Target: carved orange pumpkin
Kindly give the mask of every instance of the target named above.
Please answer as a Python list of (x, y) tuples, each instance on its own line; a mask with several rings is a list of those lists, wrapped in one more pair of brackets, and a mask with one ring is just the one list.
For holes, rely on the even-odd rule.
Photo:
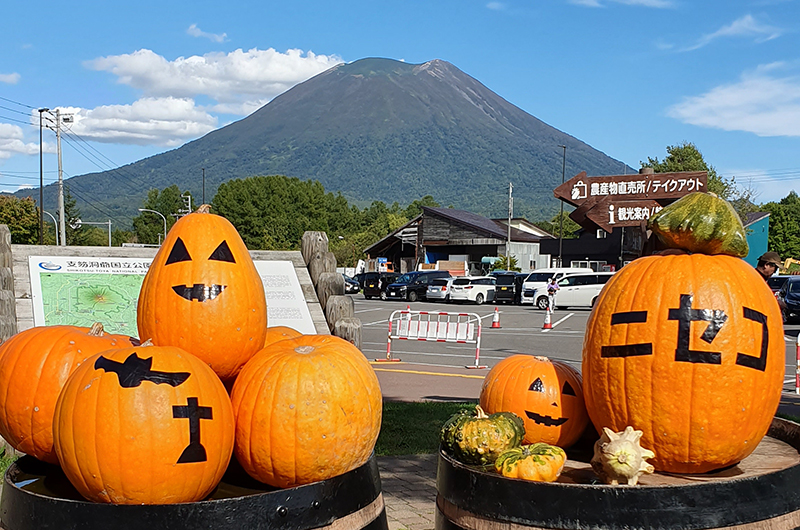
[(295, 338), (302, 336), (303, 334), (293, 328), (286, 326), (277, 326), (273, 327), (267, 327), (264, 345), (265, 348), (276, 342), (283, 340)]
[(137, 319), (140, 339), (151, 339), (156, 346), (177, 346), (207, 362), (222, 379), (232, 379), (251, 356), (263, 347), (267, 323), (267, 309), (262, 281), (244, 243), (233, 225), (222, 217), (208, 213), (209, 207), (204, 204), (194, 213), (184, 216), (172, 227), (145, 276), (139, 297)]
[(220, 380), (207, 365), (197, 358), (176, 347), (143, 346), (102, 352), (83, 363), (71, 376), (58, 399), (54, 422), (55, 446), (63, 471), (81, 495), (92, 501), (120, 504), (162, 504), (197, 501), (206, 497), (222, 478), (231, 457), (233, 445), (233, 414), (228, 396)]
[(256, 354), (243, 368), (236, 380), (231, 396), (236, 420), (236, 437), (235, 454), (242, 466), (253, 478), (270, 485), (285, 488), (331, 478), (358, 467), (367, 461), (373, 450), (381, 426), (382, 398), (377, 377), (362, 353), (347, 341), (331, 335), (304, 335), (297, 338), (280, 341)]
[(737, 463), (753, 451), (767, 431), (779, 403), (784, 373), (785, 355), (781, 315), (773, 294), (753, 267), (737, 257), (723, 255), (683, 254), (650, 256), (637, 259), (616, 273), (604, 288), (588, 321), (583, 352), (584, 393), (589, 416), (600, 433), (604, 427), (621, 432), (627, 425), (644, 432), (640, 445), (656, 452), (652, 464), (659, 470), (682, 473), (704, 472)]
[(50, 463), (58, 463), (54, 449), (52, 429), (54, 410), (58, 396), (72, 371), (87, 358), (99, 352), (114, 348), (130, 347), (135, 339), (125, 336), (104, 333), (102, 325), (96, 322), (92, 328), (63, 325), (31, 328), (15, 335), (0, 345), (0, 435), (17, 450)]
[(576, 442), (589, 422), (584, 403), (580, 373), (566, 363), (551, 360), (545, 357), (518, 354), (504, 359), (495, 365), (486, 376), (480, 395), (480, 405), (487, 413), (512, 412), (524, 419), (525, 431), (524, 443), (544, 443), (567, 447)]

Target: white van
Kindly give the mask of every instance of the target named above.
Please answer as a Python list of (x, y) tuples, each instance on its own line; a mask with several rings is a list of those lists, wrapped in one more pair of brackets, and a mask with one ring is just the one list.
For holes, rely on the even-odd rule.
[[(555, 306), (559, 308), (568, 307), (581, 307), (592, 308), (602, 289), (615, 272), (594, 272), (585, 270), (585, 272), (568, 274), (564, 275), (557, 282), (559, 289), (556, 293), (555, 300)], [(548, 303), (548, 297), (545, 285), (534, 290), (533, 298), (537, 307), (544, 310)]]
[(557, 280), (567, 274), (571, 273), (592, 272), (592, 269), (584, 268), (567, 267), (563, 268), (543, 268), (532, 271), (524, 281), (522, 287), (522, 291), (520, 304), (534, 304), (534, 290), (540, 287), (545, 287), (551, 277)]
[(455, 279), (452, 283), (449, 302), (473, 301), (476, 305), (480, 305), (485, 301), (490, 302), (495, 300), (496, 286), (496, 278), (491, 276), (483, 276), (479, 277), (460, 277)]

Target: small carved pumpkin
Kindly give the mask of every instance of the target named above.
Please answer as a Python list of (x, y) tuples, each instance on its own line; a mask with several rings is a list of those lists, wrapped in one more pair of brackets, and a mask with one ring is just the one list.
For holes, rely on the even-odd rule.
[(500, 454), (495, 462), (495, 470), (506, 477), (538, 482), (553, 482), (557, 480), (562, 471), (567, 459), (566, 454), (562, 448), (544, 443), (537, 443), (509, 449)]
[(208, 365), (192, 355), (176, 347), (143, 346), (102, 352), (84, 362), (69, 379), (58, 399), (53, 427), (56, 451), (64, 473), (80, 494), (92, 501), (119, 504), (164, 504), (196, 501), (205, 498), (222, 478), (232, 454), (234, 431), (231, 405), (224, 386)]
[(233, 225), (224, 218), (210, 213), (208, 205), (203, 205), (194, 213), (184, 216), (172, 227), (152, 263), (143, 281), (138, 304), (137, 323), (141, 340), (151, 339), (156, 346), (177, 346), (207, 362), (223, 380), (232, 379), (250, 357), (263, 347), (267, 323), (267, 309), (262, 281), (244, 243)]
[(244, 367), (235, 381), (231, 396), (236, 422), (236, 457), (247, 473), (257, 480), (276, 487), (286, 488), (334, 477), (356, 468), (366, 462), (373, 450), (381, 425), (382, 397), (377, 377), (362, 353), (349, 342), (331, 335), (303, 335), (296, 338), (279, 341), (257, 353)]
[(503, 451), (520, 445), (525, 434), (525, 430), (522, 419), (514, 413), (502, 412), (488, 414), (478, 405), (473, 413), (462, 411), (455, 414), (444, 423), (440, 433), (441, 447), (459, 461), (466, 464), (483, 465), (492, 464)]
[(54, 410), (58, 396), (72, 371), (87, 358), (101, 351), (116, 348), (130, 347), (135, 340), (129, 337), (104, 333), (102, 324), (96, 323), (90, 328), (63, 325), (30, 328), (15, 335), (0, 346), (0, 435), (17, 450), (53, 464), (58, 462), (54, 448), (52, 427)]
[(566, 363), (551, 360), (546, 357), (519, 354), (504, 359), (495, 365), (486, 376), (480, 395), (481, 406), (489, 413), (510, 411), (523, 418), (525, 425), (525, 443), (543, 442), (568, 448), (579, 439), (589, 421), (585, 407), (580, 373)]
[(781, 314), (772, 292), (754, 268), (739, 258), (726, 255), (672, 254), (641, 257), (617, 272), (603, 289), (587, 323), (582, 366), (586, 407), (598, 432), (606, 426), (617, 433), (627, 426), (643, 431), (642, 445), (656, 452), (652, 463), (657, 470), (679, 473), (702, 473), (739, 462), (754, 450), (768, 430), (780, 400), (784, 374), (785, 355)]

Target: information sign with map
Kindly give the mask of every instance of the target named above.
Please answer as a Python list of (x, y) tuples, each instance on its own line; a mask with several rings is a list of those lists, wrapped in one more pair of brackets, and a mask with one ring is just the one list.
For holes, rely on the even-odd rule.
[[(105, 258), (29, 256), (29, 265), (34, 322), (34, 326), (57, 325), (72, 325), (89, 327), (95, 322), (101, 322), (107, 332), (112, 333), (137, 336), (136, 314), (138, 298), (143, 280), (151, 262), (152, 258)], [(289, 326), (305, 334), (317, 333), (292, 262), (288, 261), (254, 261), (263, 283), (268, 306), (268, 326)]]

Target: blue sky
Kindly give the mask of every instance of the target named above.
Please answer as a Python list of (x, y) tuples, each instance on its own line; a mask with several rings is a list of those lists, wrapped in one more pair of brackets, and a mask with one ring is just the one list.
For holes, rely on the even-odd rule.
[[(649, 157), (665, 158), (667, 146), (692, 141), (719, 173), (757, 191), (757, 203), (781, 199), (792, 189), (800, 192), (800, 0), (510, 0), (380, 1), (208, 2), (203, 0), (160, 2), (26, 2), (11, 0), (4, 4), (0, 36), (0, 191), (39, 186), (39, 108), (60, 109), (74, 118), (62, 143), (65, 178), (126, 164), (179, 146), (214, 129), (244, 117), (285, 90), (338, 63), (383, 56), (416, 64), (439, 58), (450, 62), (513, 104), (549, 124), (636, 168)], [(57, 180), (54, 132), (44, 129), (44, 184)]]

